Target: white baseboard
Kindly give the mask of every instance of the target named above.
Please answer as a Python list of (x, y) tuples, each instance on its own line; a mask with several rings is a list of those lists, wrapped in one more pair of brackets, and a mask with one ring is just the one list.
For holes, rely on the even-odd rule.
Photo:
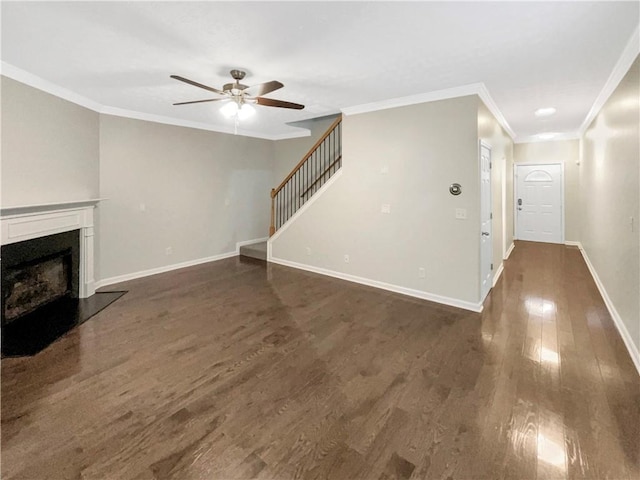
[(277, 258), (270, 256), (269, 262), (336, 278), (401, 294), (467, 310), (479, 313), (483, 311), (483, 303), (474, 303), (421, 291), (382, 282), (326, 269)]
[(193, 266), (237, 256), (237, 252), (233, 251), (213, 256), (164, 266), (146, 270), (131, 273), (112, 277), (100, 280), (95, 283), (95, 288), (97, 289), (106, 286), (127, 281), (149, 276), (167, 272), (179, 269)]
[(121, 275), (112, 277), (97, 281), (95, 284), (96, 289), (106, 286), (127, 281), (167, 272), (179, 269), (216, 261), (232, 257), (238, 255), (241, 246), (267, 241), (269, 237), (260, 238), (242, 241), (236, 243), (235, 251), (202, 258), (141, 271)]
[(505, 253), (503, 257), (504, 260), (507, 260), (515, 247), (515, 243), (513, 241)]
[(502, 263), (500, 263), (500, 264), (494, 275), (492, 285), (495, 286), (503, 272), (504, 268), (504, 264)]
[(640, 374), (640, 351), (634, 342), (632, 338), (609, 296), (596, 271), (581, 243), (582, 242), (571, 242), (572, 245), (578, 246), (588, 268), (600, 293), (611, 316), (617, 328), (637, 370), (638, 374)]
[(566, 241), (563, 243), (567, 246), (574, 246), (578, 247), (582, 250), (580, 242), (576, 241)]
[(263, 238), (259, 238), (251, 240), (241, 241), (236, 243), (236, 254), (239, 254), (239, 250), (241, 246), (252, 245), (250, 244), (261, 243), (266, 241), (270, 238), (268, 237), (261, 237)]

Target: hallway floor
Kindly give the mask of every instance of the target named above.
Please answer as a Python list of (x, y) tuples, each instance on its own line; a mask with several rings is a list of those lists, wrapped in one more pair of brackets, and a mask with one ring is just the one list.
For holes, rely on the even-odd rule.
[(117, 285), (130, 293), (34, 357), (2, 359), (2, 479), (285, 479), (289, 478), (370, 479), (386, 478), (415, 479), (636, 479), (640, 477), (640, 379), (577, 248), (518, 242), (481, 315), (294, 269), (236, 257)]

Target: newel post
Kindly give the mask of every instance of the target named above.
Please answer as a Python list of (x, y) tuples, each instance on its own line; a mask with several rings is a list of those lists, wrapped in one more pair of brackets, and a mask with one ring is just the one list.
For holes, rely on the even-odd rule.
[(274, 207), (275, 199), (275, 189), (271, 189), (271, 217), (269, 233), (269, 237), (271, 237), (275, 232), (275, 211)]

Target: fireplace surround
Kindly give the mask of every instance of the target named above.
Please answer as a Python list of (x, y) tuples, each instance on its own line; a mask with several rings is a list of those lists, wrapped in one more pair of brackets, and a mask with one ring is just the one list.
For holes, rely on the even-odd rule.
[(1, 208), (0, 217), (0, 242), (3, 247), (9, 245), (71, 231), (77, 230), (79, 235), (78, 248), (77, 297), (86, 299), (95, 293), (94, 264), (94, 208), (99, 200), (92, 200), (62, 203)]
[(2, 273), (1, 342), (2, 357), (32, 355), (36, 354), (122, 296), (126, 292), (113, 292), (95, 293), (94, 266), (94, 235), (93, 214), (97, 200), (3, 208), (0, 212), (0, 228), (1, 250), (0, 269)]

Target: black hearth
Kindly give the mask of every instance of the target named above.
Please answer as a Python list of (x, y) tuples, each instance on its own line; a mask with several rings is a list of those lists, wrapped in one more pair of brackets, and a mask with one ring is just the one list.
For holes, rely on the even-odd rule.
[(82, 323), (100, 311), (126, 292), (97, 293), (89, 298), (79, 300), (80, 244), (80, 230), (75, 230), (2, 246), (1, 251), (2, 296), (1, 321), (2, 356), (13, 356), (34, 355), (76, 326)]

